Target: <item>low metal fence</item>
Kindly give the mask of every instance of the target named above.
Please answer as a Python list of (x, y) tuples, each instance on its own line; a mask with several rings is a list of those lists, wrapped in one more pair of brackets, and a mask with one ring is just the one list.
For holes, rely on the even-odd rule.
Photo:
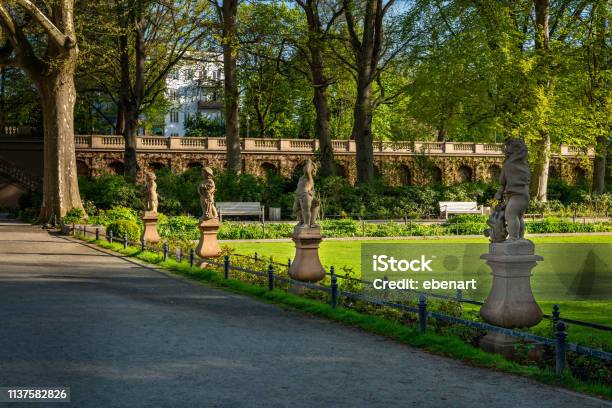
[[(443, 300), (452, 301), (480, 306), (484, 305), (484, 302), (463, 297), (463, 293), (459, 288), (454, 296), (411, 289), (402, 289), (401, 291), (417, 296), (423, 295), (429, 298), (434, 298)], [(560, 317), (560, 309), (558, 305), (554, 305), (552, 314), (543, 314), (543, 318), (552, 319), (556, 322), (561, 321), (567, 324), (572, 324), (595, 329), (607, 332), (612, 332), (612, 327), (601, 324)], [(372, 287), (374, 282), (352, 277), (347, 275), (335, 274), (340, 279), (349, 280), (357, 283), (365, 287)], [(247, 258), (257, 261), (265, 261), (255, 252), (253, 256), (238, 254), (232, 256)], [(291, 258), (286, 264), (269, 259), (276, 265), (282, 267), (290, 267), (291, 263)], [(331, 275), (330, 272), (326, 272), (327, 277)]]
[[(276, 287), (276, 282), (282, 282), (315, 290), (329, 294), (329, 303), (335, 309), (338, 305), (341, 297), (410, 313), (416, 314), (418, 319), (419, 334), (425, 334), (428, 319), (434, 319), (483, 331), (496, 333), (553, 347), (555, 354), (555, 371), (559, 376), (565, 371), (568, 351), (595, 358), (607, 362), (612, 362), (612, 353), (602, 350), (567, 342), (568, 323), (580, 325), (606, 331), (612, 331), (610, 327), (587, 322), (560, 318), (559, 306), (555, 305), (552, 314), (543, 316), (551, 319), (554, 327), (554, 338), (545, 337), (531, 333), (497, 326), (454, 316), (428, 309), (428, 298), (438, 298), (454, 301), (482, 305), (482, 302), (466, 299), (460, 296), (450, 296), (418, 291), (411, 291), (418, 295), (418, 306), (414, 306), (372, 296), (366, 293), (358, 293), (339, 289), (338, 279), (349, 279), (365, 284), (373, 283), (356, 278), (336, 274), (333, 265), (327, 274), (330, 278), (330, 285), (326, 286), (320, 283), (301, 282), (275, 273), (275, 266), (290, 267), (291, 260), (286, 264), (276, 262), (272, 259), (264, 260), (256, 256), (232, 255), (266, 263), (268, 267), (258, 270), (232, 265), (229, 254), (223, 257), (223, 262), (207, 259), (206, 264), (218, 267), (223, 270), (224, 279), (229, 279), (232, 271), (246, 273), (264, 278), (270, 291)], [(131, 246), (162, 254), (164, 261), (170, 258), (170, 248), (168, 242), (164, 242), (161, 249), (149, 246), (144, 241), (134, 242), (129, 240), (127, 234), (122, 237), (114, 237), (111, 230), (105, 238), (108, 242), (122, 243), (125, 249)], [(100, 239), (100, 228), (89, 229), (85, 226), (72, 227), (72, 235), (91, 236)], [(193, 269), (196, 260), (195, 251), (192, 247), (189, 253), (189, 264)], [(179, 262), (183, 261), (181, 249), (177, 247), (174, 258)]]

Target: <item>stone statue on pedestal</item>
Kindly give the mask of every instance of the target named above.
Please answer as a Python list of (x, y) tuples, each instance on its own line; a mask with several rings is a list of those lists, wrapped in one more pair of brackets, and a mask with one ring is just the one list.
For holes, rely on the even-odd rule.
[(525, 229), (524, 216), (528, 207), (530, 198), (529, 190), (530, 178), (530, 171), (527, 159), (528, 154), (526, 145), (522, 139), (509, 139), (505, 144), (505, 158), (500, 177), (500, 190), (495, 194), (495, 199), (500, 200), (505, 199), (503, 207), (505, 223), (507, 224), (508, 240), (513, 241), (524, 239)]
[[(535, 247), (532, 242), (524, 238), (525, 232), (524, 216), (529, 204), (529, 192), (530, 172), (527, 160), (527, 148), (523, 140), (511, 139), (505, 142), (505, 159), (500, 178), (501, 187), (494, 197), (498, 200), (504, 199), (503, 203), (496, 206), (487, 223), (491, 227), (484, 232), (491, 242), (488, 253), (481, 256), (492, 269), (493, 283), (489, 294), (479, 313), (485, 321), (491, 324), (506, 328), (519, 328), (532, 327), (542, 320), (542, 312), (533, 295), (530, 281), (533, 269), (543, 258), (535, 254)], [(502, 334), (490, 332), (480, 342), (480, 346), (485, 350), (502, 354), (511, 358), (515, 351), (516, 339)]]
[(320, 205), (320, 201), (315, 194), (313, 174), (313, 166), (312, 162), (309, 158), (305, 163), (303, 169), (304, 174), (300, 177), (295, 194), (293, 210), (297, 217), (298, 223), (297, 228), (313, 228), (318, 226), (316, 222), (319, 215)]
[(220, 255), (221, 251), (217, 238), (217, 234), (220, 227), (217, 210), (215, 206), (215, 193), (216, 189), (213, 172), (211, 168), (205, 167), (202, 172), (203, 180), (200, 184), (197, 189), (200, 199), (202, 214), (200, 218), (199, 228), (201, 232), (200, 240), (196, 248), (196, 252), (200, 257), (205, 258), (215, 257)]
[(155, 173), (151, 172), (147, 172), (145, 176), (145, 188), (144, 207), (144, 211), (153, 214), (157, 214), (158, 210), (158, 199), (157, 190), (156, 177)]
[(202, 172), (203, 180), (198, 187), (198, 192), (200, 196), (200, 200), (202, 211), (201, 221), (219, 218), (218, 217), (218, 213), (215, 205), (215, 200), (214, 196), (216, 189), (213, 172), (211, 168), (205, 167)]
[(315, 193), (313, 173), (313, 164), (311, 160), (306, 160), (303, 170), (304, 174), (299, 179), (295, 195), (293, 210), (297, 217), (298, 223), (295, 227), (292, 238), (296, 247), (296, 253), (288, 273), (295, 280), (311, 282), (317, 282), (325, 277), (325, 271), (319, 259), (318, 250), (322, 238), (319, 225), (316, 222), (319, 215), (320, 205), (320, 201)]
[(156, 178), (155, 172), (147, 172), (145, 176), (145, 192), (143, 202), (144, 211), (142, 219), (143, 221), (143, 232), (141, 238), (144, 242), (156, 243), (160, 241), (160, 238), (157, 231), (158, 209), (158, 200)]

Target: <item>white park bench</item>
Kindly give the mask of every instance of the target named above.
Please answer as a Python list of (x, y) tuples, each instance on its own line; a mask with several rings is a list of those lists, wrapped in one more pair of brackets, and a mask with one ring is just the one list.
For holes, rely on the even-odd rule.
[(258, 216), (262, 223), (264, 220), (264, 206), (258, 202), (217, 202), (216, 205), (219, 215), (220, 221), (222, 221), (224, 216), (249, 216), (254, 215)]
[(439, 202), (440, 213), (444, 215), (447, 220), (449, 214), (478, 214), (483, 215), (483, 207), (478, 205), (476, 202)]

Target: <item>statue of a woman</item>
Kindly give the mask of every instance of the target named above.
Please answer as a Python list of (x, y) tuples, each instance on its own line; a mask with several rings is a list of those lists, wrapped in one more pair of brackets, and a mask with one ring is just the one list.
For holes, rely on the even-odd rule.
[(528, 152), (525, 143), (522, 139), (508, 139), (505, 144), (505, 158), (500, 177), (501, 186), (499, 190), (495, 195), (495, 199), (502, 200), (505, 195), (504, 212), (504, 217), (507, 224), (508, 238), (509, 241), (515, 241), (524, 238), (525, 230), (524, 216), (528, 207), (530, 198), (529, 190), (530, 178), (530, 171), (527, 159)]
[(144, 208), (145, 212), (157, 214), (158, 208), (158, 198), (156, 190), (157, 189), (156, 178), (155, 173), (151, 172), (147, 172), (145, 176), (145, 187)]
[(198, 191), (200, 198), (202, 213), (201, 221), (219, 218), (215, 204), (214, 196), (216, 189), (213, 172), (211, 168), (205, 167), (202, 172), (203, 180), (198, 187)]
[(295, 194), (293, 209), (294, 212), (297, 216), (299, 228), (309, 228), (317, 226), (316, 221), (319, 215), (320, 201), (315, 195), (313, 172), (313, 166), (312, 162), (309, 158), (305, 163), (303, 169), (303, 176), (300, 177)]

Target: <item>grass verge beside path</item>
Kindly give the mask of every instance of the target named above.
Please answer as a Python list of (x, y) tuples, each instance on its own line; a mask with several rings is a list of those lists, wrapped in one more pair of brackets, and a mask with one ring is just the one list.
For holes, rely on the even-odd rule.
[(162, 255), (132, 247), (124, 249), (122, 244), (84, 238), (79, 239), (113, 251), (128, 257), (136, 258), (153, 265), (198, 281), (208, 282), (235, 292), (252, 296), (281, 306), (303, 311), (310, 314), (331, 319), (346, 325), (384, 336), (406, 344), (426, 350), (433, 353), (456, 358), (476, 366), (490, 368), (535, 379), (547, 384), (564, 387), (572, 390), (591, 394), (612, 400), (612, 386), (585, 382), (575, 378), (567, 371), (561, 376), (556, 376), (552, 370), (522, 365), (509, 361), (498, 355), (490, 354), (466, 343), (457, 336), (442, 336), (428, 330), (424, 335), (419, 335), (417, 327), (400, 324), (377, 316), (368, 315), (343, 308), (334, 309), (328, 304), (308, 299), (276, 289), (271, 291), (266, 288), (231, 279), (225, 280), (222, 275), (212, 270), (194, 267), (193, 271), (187, 262), (178, 262), (173, 259), (163, 260)]

